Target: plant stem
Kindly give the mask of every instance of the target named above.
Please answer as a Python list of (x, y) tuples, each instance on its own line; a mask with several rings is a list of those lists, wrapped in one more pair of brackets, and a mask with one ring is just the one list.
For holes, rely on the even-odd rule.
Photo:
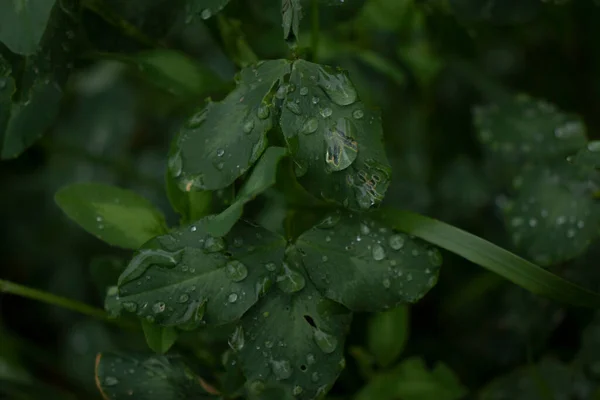
[(319, 42), (319, 32), (320, 28), (318, 0), (311, 0), (311, 10), (312, 28), (311, 37), (312, 59), (313, 62), (317, 62), (317, 58)]
[(57, 295), (4, 280), (0, 280), (0, 293), (8, 293), (35, 300), (67, 309), (95, 318), (111, 322), (115, 322), (115, 320), (110, 319), (104, 310), (91, 306), (81, 302), (63, 297)]

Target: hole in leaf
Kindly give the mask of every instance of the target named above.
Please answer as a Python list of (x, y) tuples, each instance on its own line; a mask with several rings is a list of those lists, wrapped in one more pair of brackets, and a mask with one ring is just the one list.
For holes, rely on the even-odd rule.
[(307, 366), (303, 364), (301, 365), (300, 366), (300, 370), (304, 372), (305, 371), (307, 370)]
[(313, 318), (308, 315), (304, 315), (304, 319), (314, 328), (318, 328), (317, 327), (313, 319)]
[(224, 255), (229, 258), (233, 256), (233, 255), (232, 253), (227, 251), (228, 252), (224, 252)]

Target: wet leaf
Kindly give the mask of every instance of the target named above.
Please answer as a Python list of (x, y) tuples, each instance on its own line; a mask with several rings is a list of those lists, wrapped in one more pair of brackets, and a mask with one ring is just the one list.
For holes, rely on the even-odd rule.
[(275, 111), (272, 107), (270, 96), (272, 90), (289, 70), (289, 63), (284, 60), (263, 62), (241, 71), (237, 88), (222, 101), (217, 103), (211, 102), (203, 109), (189, 119), (186, 126), (181, 131), (177, 139), (169, 161), (170, 172), (184, 191), (221, 189), (231, 184), (257, 161), (267, 146), (266, 133), (272, 128)]
[(217, 398), (217, 396), (209, 394), (203, 386), (201, 378), (195, 375), (184, 363), (179, 356), (150, 356), (138, 354), (125, 355), (113, 353), (102, 353), (97, 355), (95, 371), (96, 384), (105, 399), (113, 400), (127, 398), (133, 398), (143, 400), (161, 399), (165, 400), (196, 399), (200, 400)]
[(204, 219), (196, 223), (178, 228), (169, 234), (156, 237), (139, 250), (119, 279), (118, 301), (109, 305), (109, 311), (114, 314), (126, 311), (162, 326), (178, 326), (185, 329), (192, 329), (204, 324), (222, 324), (237, 320), (267, 291), (275, 280), (277, 267), (283, 258), (285, 242), (282, 237), (258, 227), (239, 222), (225, 238), (208, 235)]
[(65, 187), (56, 193), (55, 200), (63, 212), (87, 231), (102, 240), (112, 245), (132, 249), (136, 249), (152, 238), (166, 231), (166, 224), (163, 215), (146, 199), (131, 191), (107, 185), (95, 183), (80, 183)]
[(385, 154), (382, 142), (382, 132), (380, 116), (370, 111), (359, 101), (356, 90), (345, 73), (298, 59), (294, 64), (288, 85), (279, 89), (285, 96), (281, 119), (281, 127), (297, 167), (296, 172), (300, 182), (309, 192), (352, 209), (368, 209), (382, 200), (390, 181), (390, 167)]
[(344, 340), (351, 318), (351, 313), (343, 307), (323, 297), (309, 281), (300, 291), (292, 292), (273, 290), (244, 316), (237, 332), (238, 337), (230, 340), (230, 345), (237, 350), (243, 370), (248, 380), (247, 387), (250, 398), (267, 399), (270, 392), (279, 393), (277, 399), (314, 399), (325, 394), (333, 384), (345, 364), (343, 356)]
[(374, 356), (377, 363), (382, 367), (387, 367), (393, 364), (401, 354), (407, 342), (409, 331), (409, 311), (407, 306), (401, 306), (385, 312), (375, 314), (370, 318), (367, 329), (367, 342), (370, 353)]
[(282, 0), (282, 10), (281, 8), (282, 18), (283, 36), (284, 40), (293, 42), (297, 41), (299, 34), (299, 27), (300, 21), (302, 17), (302, 7), (299, 0)]
[(56, 0), (14, 0), (0, 2), (0, 41), (4, 43), (12, 52), (24, 55), (30, 55), (36, 52), (45, 30)]
[(366, 216), (342, 212), (328, 215), (321, 223), (298, 238), (296, 245), (303, 256), (303, 262), (310, 277), (317, 287), (327, 297), (343, 304), (354, 311), (380, 311), (403, 304), (415, 302), (420, 299), (436, 284), (442, 257), (438, 250), (417, 239), (411, 239), (408, 235), (396, 232), (382, 223), (374, 221)]
[(176, 329), (171, 327), (160, 327), (146, 320), (142, 320), (141, 322), (145, 338), (148, 345), (153, 351), (159, 354), (164, 354), (173, 346), (177, 339), (178, 333)]

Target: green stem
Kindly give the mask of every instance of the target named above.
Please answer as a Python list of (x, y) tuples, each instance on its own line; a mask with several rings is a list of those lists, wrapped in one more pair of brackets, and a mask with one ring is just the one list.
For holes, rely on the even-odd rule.
[(318, 0), (311, 0), (311, 15), (312, 23), (311, 42), (312, 54), (313, 62), (317, 62), (318, 55), (319, 37), (320, 26)]
[(35, 300), (60, 307), (87, 315), (94, 318), (112, 322), (116, 321), (108, 318), (108, 314), (103, 310), (86, 304), (81, 302), (63, 297), (50, 293), (14, 283), (6, 280), (0, 280), (0, 293), (8, 293)]

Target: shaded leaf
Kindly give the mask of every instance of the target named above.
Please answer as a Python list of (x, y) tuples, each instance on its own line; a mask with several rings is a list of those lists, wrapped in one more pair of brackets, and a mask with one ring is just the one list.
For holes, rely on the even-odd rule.
[(338, 212), (328, 216), (318, 225), (300, 236), (296, 244), (300, 252), (304, 255), (303, 262), (310, 277), (317, 287), (325, 296), (342, 304), (354, 311), (380, 311), (403, 304), (415, 302), (420, 299), (436, 284), (442, 257), (438, 250), (427, 245), (419, 240), (412, 239), (403, 233), (396, 233), (389, 226), (365, 216), (343, 212)]
[(212, 324), (222, 324), (237, 320), (268, 290), (275, 277), (275, 263), (283, 259), (285, 244), (283, 238), (266, 230), (243, 223), (236, 225), (226, 238), (210, 236), (206, 230), (204, 219), (197, 223), (179, 228), (167, 235), (157, 237), (148, 243), (137, 253), (119, 279), (119, 300), (108, 305), (110, 312), (117, 314), (123, 309), (162, 326), (177, 326), (190, 329), (205, 323)]
[(0, 2), (0, 41), (4, 43), (12, 52), (24, 55), (30, 55), (35, 53), (44, 33), (53, 8), (56, 0), (19, 0), (7, 1), (9, 0)]
[(280, 124), (293, 157), (297, 166), (296, 170), (300, 182), (308, 191), (325, 199), (336, 202), (352, 209), (366, 209), (378, 203), (382, 200), (390, 181), (390, 167), (385, 154), (382, 142), (382, 132), (380, 116), (370, 111), (359, 101), (356, 90), (344, 72), (301, 60), (294, 62), (288, 86), (277, 92), (285, 97)]
[(153, 351), (159, 354), (164, 354), (171, 348), (176, 341), (178, 336), (178, 333), (175, 328), (158, 326), (146, 320), (141, 321), (145, 338), (148, 345)]
[(269, 97), (272, 90), (289, 70), (289, 63), (284, 60), (263, 62), (241, 71), (237, 88), (233, 91), (220, 103), (210, 102), (206, 107), (190, 118), (177, 139), (169, 162), (170, 172), (177, 180), (183, 191), (202, 190), (216, 190), (228, 186), (249, 169), (258, 159), (267, 146), (266, 133), (273, 125), (274, 112)]
[(377, 363), (382, 367), (387, 367), (395, 362), (402, 352), (406, 344), (409, 333), (409, 311), (407, 306), (401, 306), (391, 310), (373, 315), (368, 322), (367, 331), (367, 340), (369, 351), (374, 356)]
[(146, 199), (131, 191), (107, 185), (95, 183), (80, 183), (64, 187), (56, 193), (55, 200), (62, 210), (85, 230), (111, 245), (132, 249), (136, 249), (155, 236), (166, 231), (166, 224), (163, 215)]
[(407, 400), (421, 400), (425, 399), (448, 400), (457, 400), (462, 398), (468, 393), (452, 370), (442, 363), (438, 362), (430, 372), (422, 359), (414, 357), (405, 360), (391, 371), (378, 375), (367, 384), (354, 399), (359, 400), (394, 400), (398, 399)]
[(539, 0), (450, 0), (450, 4), (455, 13), (460, 17), (469, 20), (485, 22), (490, 22), (502, 24), (514, 24), (526, 22), (536, 16), (542, 5)]
[[(247, 388), (251, 398), (264, 399), (314, 399), (325, 394), (333, 384), (345, 364), (343, 353), (345, 336), (351, 319), (351, 313), (343, 307), (323, 297), (308, 280), (303, 288), (295, 292), (274, 290), (254, 307), (242, 318), (242, 323), (230, 341), (230, 345), (237, 350), (243, 370), (248, 380)], [(273, 397), (276, 392), (279, 397)]]
[(159, 399), (163, 400), (196, 399), (200, 400), (207, 399), (214, 399), (219, 398), (207, 392), (202, 384), (201, 378), (195, 375), (183, 362), (180, 357), (168, 356), (123, 355), (114, 353), (103, 353), (97, 355), (95, 370), (96, 384), (105, 399), (114, 399), (133, 398), (143, 400), (152, 400)]

